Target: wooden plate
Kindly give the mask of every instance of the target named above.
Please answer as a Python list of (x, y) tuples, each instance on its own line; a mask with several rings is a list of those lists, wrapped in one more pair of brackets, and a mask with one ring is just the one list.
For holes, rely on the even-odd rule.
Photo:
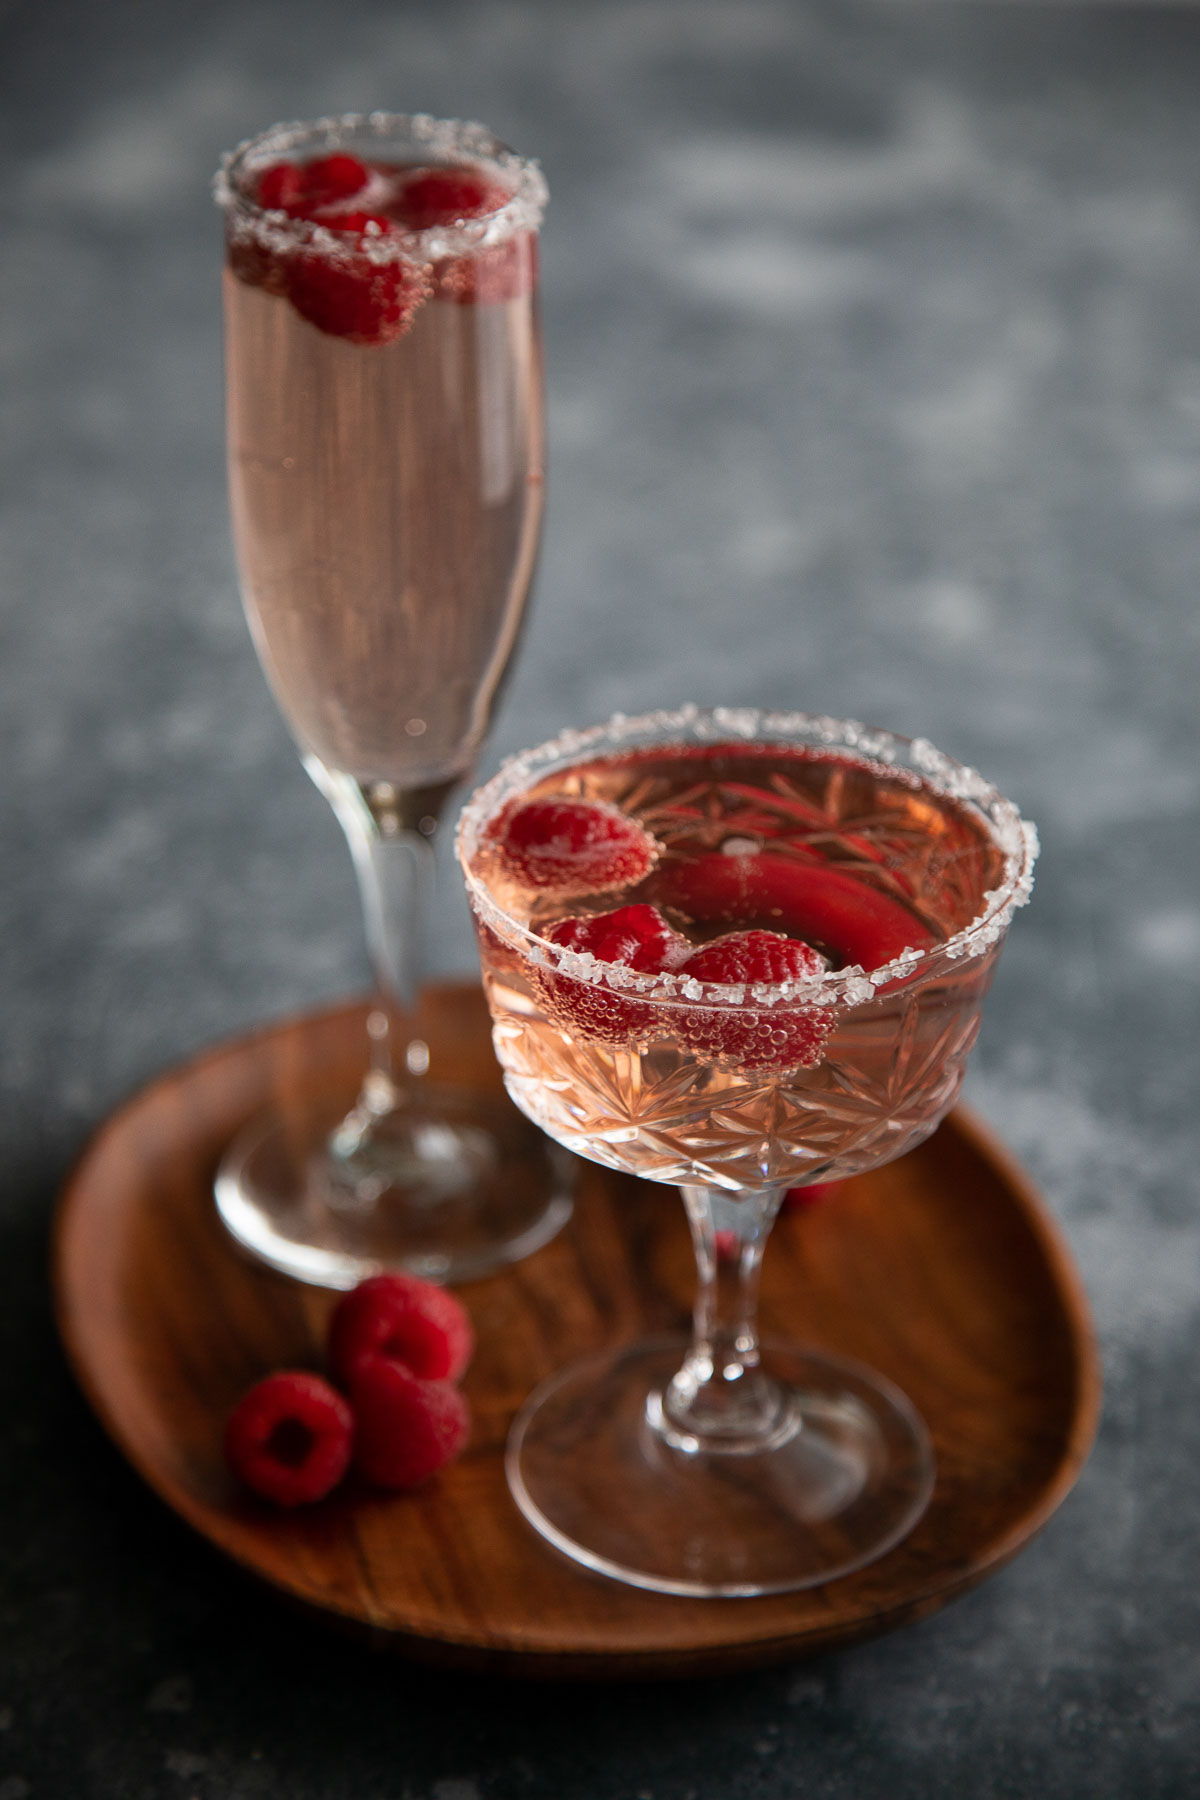
[[(365, 1007), (351, 1004), (220, 1046), (158, 1079), (101, 1128), (60, 1197), (54, 1266), (60, 1332), (79, 1380), (106, 1429), (153, 1490), (221, 1551), (283, 1593), (426, 1659), (540, 1676), (704, 1675), (791, 1656), (925, 1616), (997, 1569), (1029, 1540), (1067, 1494), (1088, 1452), (1099, 1408), (1099, 1376), (1085, 1301), (1068, 1257), (1025, 1175), (961, 1108), (927, 1145), (809, 1209), (781, 1217), (766, 1255), (763, 1328), (846, 1353), (891, 1377), (916, 1403), (935, 1438), (939, 1480), (929, 1510), (909, 1537), (879, 1561), (824, 1588), (761, 1599), (698, 1601), (644, 1593), (588, 1573), (554, 1553), (526, 1524), (507, 1495), (501, 1457), (511, 1417), (534, 1383), (570, 1358), (602, 1345), (684, 1324), (690, 1307), (693, 1268), (682, 1206), (672, 1191), (581, 1164), (575, 1218), (557, 1240), (512, 1270), (462, 1289), (481, 1343), (465, 1385), (475, 1419), (469, 1451), (423, 1491), (388, 1497), (349, 1484), (321, 1505), (285, 1515), (240, 1493), (221, 1461), (222, 1420), (247, 1385), (278, 1365), (320, 1367), (324, 1324), (336, 1296), (303, 1287), (240, 1258), (218, 1223), (212, 1198), (213, 1171), (234, 1130), (268, 1099), (317, 1086), (353, 1094), (362, 1064)], [(494, 1092), (500, 1086), (479, 989), (455, 985), (429, 993), (426, 1026), (437, 1069)]]

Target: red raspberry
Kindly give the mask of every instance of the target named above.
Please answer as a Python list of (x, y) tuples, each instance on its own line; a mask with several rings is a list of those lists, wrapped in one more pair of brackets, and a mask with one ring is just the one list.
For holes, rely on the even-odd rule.
[(305, 164), (279, 162), (262, 171), (258, 178), (256, 196), (259, 205), (270, 210), (283, 210), (292, 217), (314, 219), (322, 209), (347, 200), (365, 187), (370, 174), (365, 164), (351, 154), (340, 152)]
[[(815, 1066), (836, 1018), (831, 1009), (814, 1007), (756, 1006), (748, 995), (748, 1003), (726, 1008), (711, 1006), (682, 1008), (672, 1019), (679, 1036), (704, 1055), (734, 1060), (745, 1068)], [(730, 984), (764, 983), (774, 985), (787, 980), (802, 980), (820, 975), (826, 966), (823, 958), (811, 946), (772, 932), (753, 930), (723, 936), (690, 955), (677, 972), (700, 981)]]
[(729, 934), (713, 941), (692, 953), (682, 965), (682, 972), (700, 981), (729, 984), (748, 983), (778, 984), (785, 981), (818, 978), (827, 966), (824, 958), (807, 944), (770, 931), (750, 930)]
[(377, 235), (383, 236), (391, 233), (393, 229), (391, 222), (384, 214), (357, 209), (333, 206), (320, 209), (319, 222), (331, 230), (362, 235), (370, 225), (378, 228)]
[(474, 1349), (474, 1334), (469, 1316), (459, 1300), (444, 1289), (405, 1273), (385, 1273), (365, 1280), (341, 1298), (331, 1318), (328, 1341), (329, 1364), (338, 1380), (349, 1387), (362, 1360), (378, 1356), (401, 1362), (423, 1380), (458, 1380), (465, 1371)]
[(391, 1357), (366, 1357), (356, 1365), (351, 1391), (355, 1417), (354, 1466), (372, 1485), (394, 1489), (410, 1488), (428, 1479), (461, 1451), (469, 1433), (469, 1411), (460, 1391), (448, 1381), (425, 1381)]
[(782, 1213), (807, 1211), (830, 1197), (841, 1184), (837, 1181), (819, 1183), (812, 1183), (788, 1189), (785, 1193), (781, 1208)]
[(422, 230), (485, 217), (499, 210), (511, 197), (510, 191), (487, 177), (483, 171), (464, 165), (425, 168), (402, 172), (402, 179), (392, 205), (393, 216), (410, 230)]
[(347, 199), (359, 193), (369, 180), (370, 173), (366, 164), (352, 154), (345, 152), (335, 152), (325, 157), (316, 159), (303, 166), (305, 197), (310, 208), (316, 210)]
[(321, 331), (365, 346), (382, 347), (404, 334), (426, 290), (417, 272), (401, 262), (376, 263), (360, 252), (333, 257), (314, 249), (300, 249), (288, 260), (287, 295), (298, 312)]
[(714, 1248), (716, 1257), (719, 1262), (732, 1263), (740, 1259), (740, 1243), (737, 1233), (731, 1229), (722, 1229), (714, 1233)]
[[(284, 251), (253, 241), (231, 245), (230, 264), (238, 278), (288, 298), (300, 314), (320, 330), (362, 345), (380, 347), (404, 334), (430, 283), (413, 268), (398, 262), (376, 263), (358, 247), (334, 256), (301, 244)], [(259, 205), (360, 238), (372, 224), (385, 236), (393, 231), (392, 221), (382, 212), (350, 204), (371, 180), (371, 170), (358, 158), (344, 151), (303, 164), (282, 162), (265, 169), (258, 177), (256, 195)]]
[(229, 1417), (225, 1433), (225, 1455), (231, 1470), (254, 1492), (283, 1506), (293, 1506), (325, 1498), (342, 1478), (350, 1460), (354, 1423), (350, 1408), (342, 1396), (320, 1377), (303, 1371), (281, 1371), (264, 1378), (248, 1391)]
[(903, 904), (850, 874), (817, 862), (766, 850), (743, 857), (712, 851), (688, 861), (671, 859), (656, 870), (651, 899), (677, 908), (693, 919), (744, 925), (752, 921), (776, 921), (794, 937), (825, 947), (838, 965), (857, 964), (870, 971), (895, 958), (906, 948), (925, 948), (934, 941), (931, 933)]
[(616, 963), (642, 972), (659, 973), (678, 965), (688, 953), (690, 947), (669, 925), (656, 908), (646, 904), (633, 904), (584, 919), (571, 917), (559, 921), (547, 934), (551, 942), (579, 953), (589, 953), (604, 962)]
[(434, 271), (435, 287), (440, 297), (464, 304), (499, 302), (519, 298), (532, 292), (537, 280), (537, 239), (533, 233), (517, 233), (501, 242), (484, 246), (468, 254), (438, 263)]
[(658, 856), (659, 844), (632, 819), (617, 808), (602, 802), (549, 796), (511, 803), (493, 822), (487, 835), (496, 845), (505, 873), (527, 887), (572, 896), (603, 892), (636, 884), (648, 874)]
[[(674, 932), (654, 907), (637, 903), (586, 919), (570, 918), (559, 921), (547, 934), (551, 942), (578, 953), (589, 953), (600, 960), (647, 973), (660, 973), (675, 967), (688, 954), (688, 943)], [(662, 1020), (653, 1004), (614, 992), (611, 988), (550, 970), (541, 971), (540, 983), (548, 1009), (580, 1036), (603, 1042), (620, 1043), (649, 1034)]]
[(263, 170), (257, 181), (256, 198), (259, 205), (268, 210), (281, 210), (292, 213), (303, 207), (305, 196), (305, 172), (299, 164), (281, 162)]

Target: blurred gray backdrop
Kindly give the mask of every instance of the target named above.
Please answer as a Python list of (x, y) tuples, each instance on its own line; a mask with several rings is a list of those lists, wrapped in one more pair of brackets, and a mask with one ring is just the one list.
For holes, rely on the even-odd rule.
[[(878, 0), (340, 0), (111, 0), (0, 4), (0, 716), (4, 737), (0, 1096), (6, 1178), (0, 1197), (0, 1389), (15, 1451), (0, 1484), (13, 1596), (0, 1646), (0, 1798), (57, 1795), (566, 1796), (1178, 1794), (1199, 1779), (1196, 1475), (1198, 977), (1200, 952), (1196, 722), (1200, 669), (1200, 16), (1184, 8), (995, 6)], [(70, 1159), (113, 1104), (168, 1063), (222, 1035), (361, 987), (367, 978), (349, 859), (270, 702), (240, 614), (228, 535), (221, 424), (220, 231), (208, 184), (221, 150), (275, 119), (377, 106), (477, 117), (543, 164), (552, 189), (542, 257), (550, 405), (550, 510), (533, 614), (484, 766), (565, 726), (686, 700), (809, 707), (921, 734), (982, 769), (1042, 826), (1038, 890), (1007, 948), (967, 1091), (1040, 1182), (1084, 1270), (1104, 1344), (1109, 1399), (1100, 1444), (1080, 1489), (1041, 1541), (989, 1587), (916, 1631), (700, 1702), (684, 1692), (629, 1704), (616, 1737), (596, 1744), (597, 1700), (555, 1701), (555, 1725), (524, 1739), (487, 1700), (458, 1762), (430, 1723), (397, 1760), (378, 1706), (386, 1678), (321, 1662), (318, 1682), (346, 1727), (335, 1755), (218, 1646), (235, 1599), (189, 1539), (177, 1537), (94, 1432), (54, 1358), (41, 1267), (52, 1195)], [(430, 952), (435, 972), (474, 966), (466, 908), (447, 863)], [(130, 1524), (110, 1563), (81, 1526), (75, 1460)], [(129, 1552), (153, 1528), (163, 1557), (184, 1554), (181, 1600)], [(144, 1699), (183, 1673), (198, 1697), (191, 1713)], [(275, 1772), (255, 1785), (253, 1744)]]

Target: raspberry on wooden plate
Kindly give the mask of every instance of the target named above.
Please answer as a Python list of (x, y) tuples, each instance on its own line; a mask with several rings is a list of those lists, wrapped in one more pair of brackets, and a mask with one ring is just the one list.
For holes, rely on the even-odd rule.
[(321, 1500), (340, 1482), (349, 1464), (354, 1430), (353, 1415), (344, 1398), (322, 1378), (309, 1372), (284, 1370), (272, 1374), (253, 1386), (230, 1414), (225, 1433), (225, 1455), (231, 1470), (256, 1494), (286, 1507)]
[(842, 1184), (838, 1181), (810, 1183), (788, 1189), (785, 1193), (781, 1209), (784, 1213), (806, 1211), (820, 1204), (831, 1196)]
[(360, 1364), (369, 1357), (383, 1357), (402, 1363), (416, 1375), (427, 1380), (458, 1380), (466, 1369), (475, 1346), (471, 1320), (461, 1302), (446, 1290), (408, 1274), (398, 1272), (369, 1277), (340, 1299), (331, 1318), (328, 1341), (329, 1362), (336, 1378), (349, 1387)]
[(356, 1367), (350, 1392), (355, 1416), (354, 1465), (360, 1474), (374, 1486), (397, 1490), (415, 1487), (439, 1471), (463, 1449), (469, 1433), (469, 1410), (460, 1390), (448, 1381), (425, 1381), (400, 1362), (381, 1356), (363, 1358)]

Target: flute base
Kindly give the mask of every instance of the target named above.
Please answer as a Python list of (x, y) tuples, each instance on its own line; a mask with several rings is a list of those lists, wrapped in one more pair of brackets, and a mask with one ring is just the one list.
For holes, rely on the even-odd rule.
[(444, 1284), (480, 1278), (539, 1249), (557, 1234), (571, 1214), (571, 1160), (508, 1107), (488, 1103), (476, 1092), (434, 1087), (348, 1141), (346, 1122), (268, 1112), (252, 1120), (232, 1143), (218, 1170), (214, 1189), (219, 1216), (238, 1245), (265, 1264), (311, 1285), (344, 1290), (381, 1271), (402, 1270)]
[(510, 1489), (525, 1518), (559, 1551), (594, 1571), (642, 1589), (693, 1597), (739, 1597), (786, 1592), (821, 1585), (879, 1558), (909, 1532), (927, 1506), (934, 1484), (934, 1458), (927, 1430), (907, 1399), (887, 1382), (856, 1364), (786, 1344), (763, 1345), (763, 1365), (778, 1383), (792, 1429), (774, 1433), (766, 1447), (750, 1453), (679, 1447), (656, 1428), (662, 1394), (682, 1361), (688, 1344), (682, 1338), (651, 1340), (571, 1364), (537, 1388), (515, 1420), (505, 1458)]

